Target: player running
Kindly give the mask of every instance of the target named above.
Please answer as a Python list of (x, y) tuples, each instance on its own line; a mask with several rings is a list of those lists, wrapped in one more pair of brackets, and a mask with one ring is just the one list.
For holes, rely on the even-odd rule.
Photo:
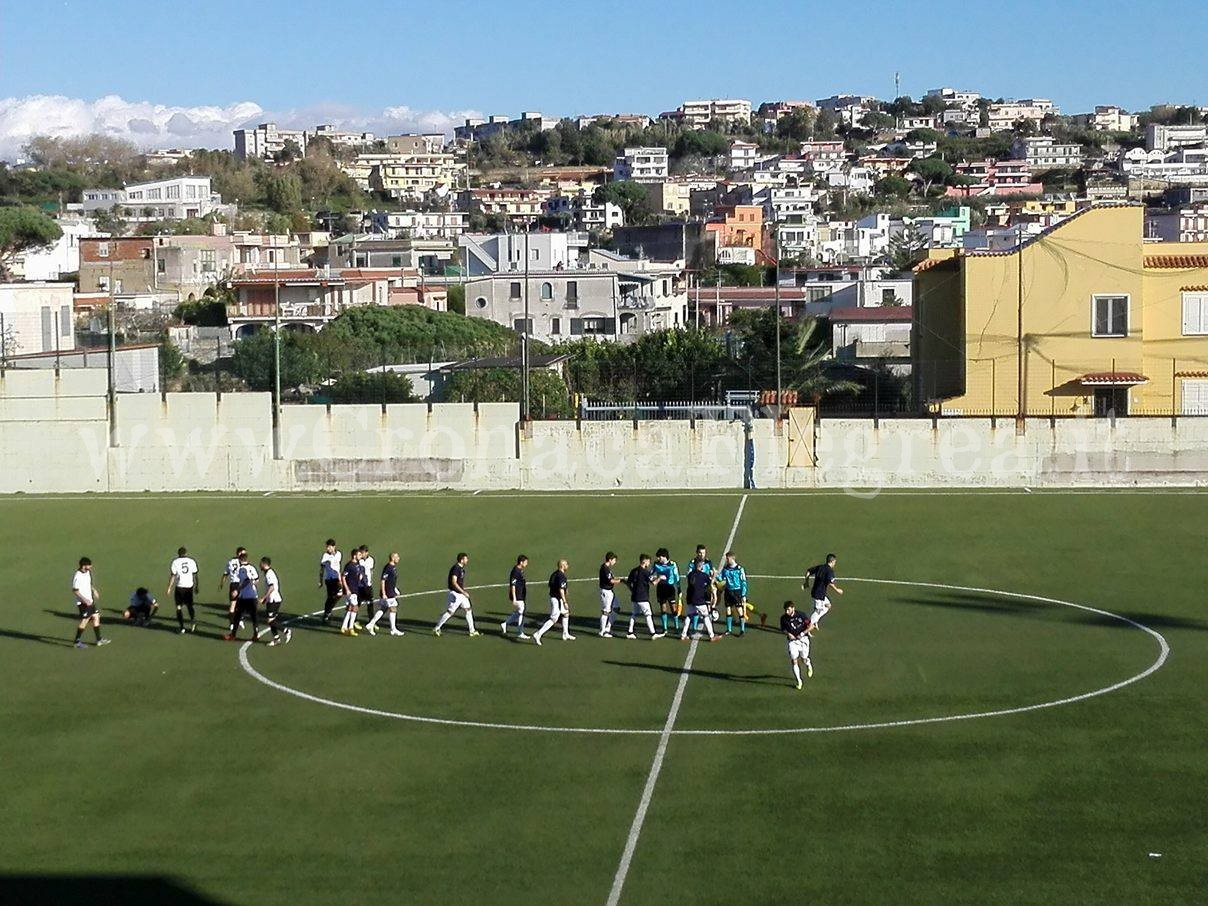
[(270, 557), (265, 556), (260, 559), (260, 568), (263, 574), (265, 583), (265, 591), (263, 596), (259, 599), (259, 603), (265, 607), (267, 623), (272, 636), (269, 646), (271, 647), (289, 643), (292, 639), (292, 629), (286, 626), (283, 631), (279, 629), (279, 621), (280, 611), (283, 601), (280, 582)]
[(450, 569), (447, 578), (448, 593), (446, 610), (439, 618), (433, 630), (435, 636), (440, 637), (442, 626), (460, 609), (464, 611), (470, 637), (476, 637), (481, 634), (475, 629), (471, 600), (466, 587), (466, 566), (469, 554), (462, 552), (457, 555), (456, 561)]
[(508, 626), (514, 622), (517, 628), (517, 639), (526, 640), (530, 636), (524, 632), (524, 619), (527, 585), (525, 573), (528, 563), (527, 555), (522, 554), (517, 557), (516, 563), (510, 572), (508, 586), (508, 596), (512, 611), (504, 622), (500, 624), (502, 634), (506, 637), (508, 633)]
[(381, 597), (377, 604), (376, 611), (365, 628), (371, 636), (376, 634), (375, 628), (383, 613), (387, 613), (389, 622), (391, 636), (403, 636), (405, 632), (397, 628), (397, 611), (398, 585), (397, 566), (400, 560), (399, 552), (392, 552), (389, 556), (387, 563), (383, 568), (380, 580), (380, 587)]
[(652, 571), (659, 580), (656, 586), (656, 595), (661, 611), (662, 630), (665, 635), (669, 630), (669, 622), (673, 619), (675, 631), (680, 629), (680, 617), (678, 607), (680, 575), (677, 563), (671, 559), (667, 547), (657, 549)]
[(237, 641), (237, 631), (243, 624), (246, 616), (252, 624), (251, 642), (256, 642), (258, 635), (258, 597), (257, 582), (259, 575), (255, 567), (249, 563), (246, 549), (240, 548), (238, 567), (236, 571), (236, 596), (233, 603), (234, 608), (230, 616), (229, 632), (222, 638), (228, 641)]
[(187, 607), (190, 623), (189, 632), (196, 632), (196, 627), (194, 593), (198, 568), (196, 561), (188, 556), (186, 547), (179, 547), (176, 558), (170, 563), (170, 578), (166, 593), (174, 595), (175, 611), (180, 635), (186, 632), (183, 610)]
[(657, 632), (652, 617), (649, 592), (652, 584), (657, 585), (662, 580), (651, 572), (651, 557), (645, 553), (639, 555), (638, 565), (632, 569), (625, 581), (630, 591), (631, 603), (631, 611), (626, 638), (635, 639), (635, 622), (639, 614), (645, 618), (652, 640), (665, 637), (666, 632)]
[(614, 576), (613, 569), (617, 561), (616, 553), (609, 551), (605, 555), (604, 560), (599, 569), (599, 593), (601, 609), (599, 636), (605, 638), (612, 637), (612, 627), (616, 617), (617, 608), (615, 600), (615, 587), (623, 581)]
[(330, 538), (326, 540), (324, 552), (320, 557), (318, 586), (325, 588), (326, 592), (322, 622), (326, 623), (330, 620), (332, 611), (341, 595), (341, 579), (342, 553), (337, 549), (335, 540)]
[(695, 621), (694, 617), (700, 617), (705, 626), (710, 642), (717, 642), (722, 638), (714, 633), (711, 612), (716, 601), (716, 587), (713, 581), (708, 560), (693, 560), (692, 567), (687, 577), (686, 602), (686, 609), (682, 632), (680, 637), (681, 641), (688, 641), (689, 630)]
[(548, 581), (550, 601), (550, 616), (540, 629), (533, 635), (533, 639), (537, 646), (542, 646), (541, 637), (560, 620), (562, 624), (562, 640), (576, 640), (569, 632), (569, 617), (570, 611), (567, 596), (568, 577), (567, 579), (568, 560), (563, 559), (558, 561), (557, 568), (550, 576)]
[(343, 568), (340, 579), (342, 595), (345, 603), (345, 611), (340, 631), (342, 635), (353, 637), (359, 636), (356, 627), (358, 608), (358, 592), (362, 585), (364, 573), (361, 563), (361, 552), (359, 548), (354, 548), (349, 559)]
[(807, 677), (813, 678), (813, 670), (810, 658), (810, 621), (802, 614), (797, 612), (793, 601), (785, 601), (784, 612), (780, 621), (780, 627), (787, 637), (787, 648), (790, 665), (796, 681), (796, 687), (799, 691), (804, 687), (799, 664), (805, 665)]
[(371, 617), (374, 611), (375, 597), (372, 584), (375, 562), (367, 545), (362, 544), (359, 549), (360, 553), (360, 564), (362, 569), (361, 584), (357, 590), (358, 607), (366, 608), (367, 622)]
[(832, 606), (828, 596), (828, 592), (832, 589), (840, 596), (844, 591), (835, 584), (835, 565), (838, 559), (834, 553), (827, 553), (824, 563), (810, 568), (807, 572), (803, 589), (812, 582), (811, 597), (813, 601), (813, 612), (809, 619), (811, 633), (819, 629), (819, 623)]
[(90, 623), (93, 628), (97, 647), (108, 644), (110, 640), (102, 637), (100, 629), (100, 614), (95, 602), (100, 596), (100, 590), (93, 585), (92, 562), (88, 557), (82, 557), (78, 562), (78, 568), (72, 578), (72, 590), (80, 619), (74, 639), (74, 648), (81, 649), (88, 647), (81, 640), (82, 633)]
[(723, 588), (724, 602), (727, 610), (725, 635), (731, 635), (735, 618), (739, 620), (739, 636), (745, 635), (746, 628), (747, 598), (748, 588), (745, 570), (737, 561), (733, 551), (728, 551), (725, 556), (725, 563), (719, 572), (718, 579)]
[(127, 608), (123, 611), (123, 618), (137, 626), (150, 627), (152, 616), (158, 611), (158, 603), (146, 587), (139, 587), (130, 597)]

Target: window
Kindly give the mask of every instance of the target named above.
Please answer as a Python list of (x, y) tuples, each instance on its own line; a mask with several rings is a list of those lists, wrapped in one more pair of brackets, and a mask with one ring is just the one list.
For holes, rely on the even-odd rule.
[(509, 298), (513, 300), (517, 300), (521, 298), (522, 292), (521, 283), (517, 281), (510, 282), (510, 289)]
[(1208, 335), (1208, 292), (1183, 292), (1182, 297), (1182, 336)]
[(200, 251), (200, 264), (202, 273), (211, 273), (216, 271), (216, 251), (212, 249), (205, 249)]
[(109, 257), (110, 251), (108, 242), (101, 242), (97, 244), (97, 253), (98, 257), (106, 258)]
[(1093, 296), (1093, 314), (1092, 335), (1098, 337), (1126, 337), (1128, 333), (1129, 311), (1129, 297), (1124, 295)]
[(551, 319), (551, 329), (550, 331), (551, 335), (561, 335), (561, 319), (556, 317)]
[(179, 184), (168, 185), (166, 189), (166, 197), (169, 199), (178, 199), (181, 197), (180, 186)]
[(110, 285), (108, 276), (103, 275), (98, 277), (98, 290), (108, 292)]
[(540, 289), (540, 297), (542, 301), (550, 301), (553, 297), (553, 290), (552, 283), (548, 282), (542, 282)]
[(530, 250), (531, 260), (535, 262), (540, 260), (540, 250), (535, 248)]
[(402, 255), (392, 255), (391, 259), (391, 263), (392, 267), (402, 267)]
[[(526, 320), (522, 318), (513, 320), (513, 329), (518, 333), (525, 333), (532, 334), (533, 323), (532, 319)], [(526, 323), (527, 325), (527, 331), (526, 330)]]
[(157, 271), (160, 275), (166, 273), (166, 260), (162, 257), (157, 259)]
[(897, 302), (897, 297), (895, 291), (892, 289), (882, 289), (881, 304), (883, 306), (894, 306)]
[(568, 306), (577, 306), (578, 302), (578, 287), (577, 280), (568, 280), (566, 284), (566, 300)]
[(808, 302), (818, 302), (826, 300), (831, 294), (830, 288), (814, 288), (812, 287), (808, 289)]

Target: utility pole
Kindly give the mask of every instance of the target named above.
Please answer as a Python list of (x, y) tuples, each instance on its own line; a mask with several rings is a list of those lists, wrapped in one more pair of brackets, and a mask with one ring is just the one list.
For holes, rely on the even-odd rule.
[[(115, 308), (115, 299), (111, 291), (110, 302), (108, 308), (107, 391), (109, 416), (109, 447), (118, 447), (115, 375), (116, 343)], [(109, 267), (112, 274), (112, 261)]]
[(1017, 225), (1017, 337), (1017, 434), (1022, 434), (1025, 429), (1026, 407), (1025, 396), (1023, 324), (1024, 279), (1023, 262), (1023, 238), (1022, 223)]
[(782, 394), (781, 341), (781, 320), (780, 275), (780, 248), (778, 226), (773, 220), (775, 260), (775, 283), (774, 290), (775, 312), (776, 370), (776, 384), (777, 418), (781, 418)]
[(524, 313), (523, 322), (521, 356), (522, 374), (522, 390), (521, 421), (527, 423), (530, 417), (529, 398), (529, 319), (530, 315), (529, 302), (529, 243), (530, 221), (526, 218), (525, 223), (524, 246), (524, 276), (523, 299)]
[(274, 269), (274, 381), (272, 407), (273, 411), (272, 420), (274, 455), (274, 459), (280, 459), (282, 454), (281, 447), (281, 335), (280, 302), (280, 272)]

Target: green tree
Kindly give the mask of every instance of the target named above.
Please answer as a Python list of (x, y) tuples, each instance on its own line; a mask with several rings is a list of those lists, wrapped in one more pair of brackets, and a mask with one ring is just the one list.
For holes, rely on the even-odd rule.
[[(456, 371), (445, 384), (441, 394), (445, 402), (519, 402), (522, 394), (522, 378), (519, 370), (512, 368), (493, 368)], [(531, 369), (529, 376), (529, 389), (530, 411), (535, 418), (565, 418), (572, 414), (569, 390), (558, 373), (545, 369)]]
[(291, 172), (271, 172), (265, 175), (262, 182), (265, 202), (270, 209), (282, 214), (290, 214), (301, 209), (302, 205), (302, 186), (298, 176)]
[[(830, 356), (830, 344), (817, 319), (809, 317), (799, 321), (781, 317), (780, 321), (781, 387), (788, 391), (796, 391), (803, 401), (816, 401), (828, 395), (855, 391), (859, 387), (849, 381), (834, 378), (827, 371), (825, 365)], [(768, 390), (776, 388), (776, 311), (769, 309), (739, 310), (732, 314), (729, 325), (733, 335), (735, 354), (731, 362), (730, 381), (735, 384), (751, 383), (754, 389)]]
[(415, 395), (411, 379), (405, 375), (388, 371), (380, 372), (350, 372), (340, 375), (327, 391), (333, 402), (340, 403), (405, 403), (420, 402)]
[(794, 141), (806, 141), (812, 138), (814, 128), (815, 114), (810, 108), (800, 108), (791, 111), (777, 121), (775, 129), (775, 136)]
[[(283, 389), (295, 389), (304, 385), (318, 384), (327, 377), (318, 349), (315, 336), (284, 329), (281, 334), (281, 384)], [(234, 343), (232, 369), (252, 390), (261, 391), (272, 390), (274, 382), (274, 335), (271, 329), (262, 329)]]
[(185, 359), (178, 346), (169, 337), (166, 332), (160, 342), (159, 354), (160, 370), (165, 383), (170, 383), (183, 375), (186, 369)]
[(62, 231), (55, 221), (37, 209), (29, 206), (0, 207), (0, 277), (11, 279), (11, 267), (16, 257), (23, 252), (51, 245), (62, 236)]
[(611, 182), (599, 187), (594, 194), (595, 200), (599, 202), (610, 202), (618, 205), (622, 210), (627, 225), (637, 225), (648, 219), (648, 212), (646, 207), (647, 195), (645, 188), (639, 183), (627, 180)]
[(911, 184), (907, 179), (894, 174), (890, 174), (877, 181), (874, 187), (874, 192), (877, 196), (904, 198), (910, 194)]
[(953, 168), (941, 158), (935, 156), (926, 158), (913, 160), (908, 169), (923, 179), (924, 194), (935, 184), (944, 185), (954, 174)]
[(465, 286), (462, 284), (451, 284), (447, 286), (447, 295), (448, 311), (454, 313), (465, 316)]
[(901, 232), (891, 237), (889, 243), (888, 257), (895, 270), (902, 271), (908, 271), (920, 260), (926, 248), (926, 240), (922, 234), (915, 225), (911, 224)]

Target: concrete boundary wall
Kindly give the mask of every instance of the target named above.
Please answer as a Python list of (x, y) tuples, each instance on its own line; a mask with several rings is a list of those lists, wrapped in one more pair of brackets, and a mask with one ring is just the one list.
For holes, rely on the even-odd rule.
[(825, 488), (1208, 485), (1208, 418), (1102, 420), (1098, 419), (1030, 420), (1021, 436), (1012, 421), (980, 419), (819, 420), (815, 427), (813, 464), (788, 469), (788, 429), (769, 420), (755, 420), (748, 435), (742, 423), (705, 421), (537, 422), (521, 428), (516, 404), (361, 405), (284, 407), (279, 458), (275, 454), (269, 394), (130, 394), (117, 397), (115, 445), (111, 445), (104, 372), (20, 370), (0, 376), (0, 492), (266, 491), (387, 489), (538, 490), (678, 488), (741, 488), (748, 479), (757, 487)]

